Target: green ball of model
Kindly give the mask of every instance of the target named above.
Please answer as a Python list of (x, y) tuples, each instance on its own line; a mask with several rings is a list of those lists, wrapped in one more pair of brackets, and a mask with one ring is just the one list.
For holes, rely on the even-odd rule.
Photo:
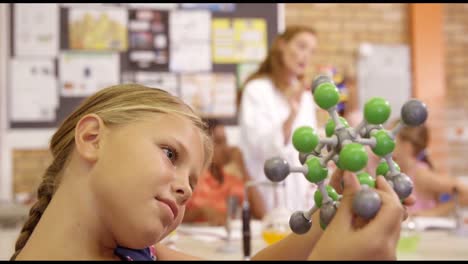
[(372, 134), (373, 139), (375, 137), (376, 143), (375, 147), (372, 148), (372, 151), (377, 155), (381, 157), (385, 156), (393, 151), (395, 147), (395, 142), (385, 131), (381, 130)]
[[(326, 185), (326, 188), (328, 196), (334, 201), (337, 201), (339, 197), (338, 193), (336, 191), (332, 186), (328, 185)], [(315, 206), (316, 205), (319, 209), (322, 205), (323, 197), (321, 192), (319, 191), (321, 190), (317, 190), (314, 195)]]
[[(377, 177), (379, 175), (386, 176), (390, 169), (386, 161), (381, 161), (383, 162), (380, 162), (376, 169), (376, 173)], [(400, 168), (398, 164), (397, 163), (393, 161), (393, 163), (397, 171), (400, 172)]]
[(320, 84), (315, 90), (313, 96), (314, 94), (314, 99), (318, 106), (323, 109), (326, 110), (338, 104), (340, 97), (339, 92), (335, 85), (331, 83), (327, 82)]
[(328, 174), (328, 169), (324, 168), (321, 164), (319, 158), (315, 157), (312, 157), (306, 161), (306, 165), (308, 169), (308, 172), (305, 177), (309, 182), (313, 183), (317, 183), (327, 178)]
[[(334, 133), (335, 129), (335, 121), (334, 123), (333, 119), (329, 119), (327, 123), (326, 124), (325, 130), (326, 134), (327, 137), (331, 137)], [(346, 119), (342, 117), (339, 117), (340, 122), (347, 128), (349, 127), (349, 125)]]
[(317, 135), (314, 131), (312, 127), (307, 126), (303, 126), (296, 129), (293, 134), (292, 139), (293, 146), (294, 146), (296, 150), (302, 153), (309, 153), (313, 151), (318, 144), (319, 140), (318, 136)]
[(375, 184), (375, 179), (369, 174), (365, 172), (362, 172), (357, 174), (357, 177), (361, 185), (366, 185), (372, 188), (375, 188), (376, 182)]
[(375, 125), (379, 125), (385, 123), (389, 117), (391, 112), (391, 108), (389, 102), (379, 97), (375, 97), (367, 101), (364, 107), (364, 116), (367, 123)]
[(349, 171), (356, 172), (363, 169), (367, 164), (368, 160), (368, 156), (364, 146), (357, 143), (349, 143), (343, 147), (339, 155), (339, 161), (344, 169)]
[(335, 164), (339, 169), (344, 170), (345, 170), (339, 158), (339, 157), (338, 155), (338, 159), (335, 163)]

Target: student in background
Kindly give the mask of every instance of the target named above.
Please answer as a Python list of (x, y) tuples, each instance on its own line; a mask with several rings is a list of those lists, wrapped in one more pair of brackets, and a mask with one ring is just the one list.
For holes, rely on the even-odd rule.
[[(245, 168), (243, 161), (242, 154), (238, 148), (228, 145), (224, 126), (215, 122), (213, 122), (210, 128), (214, 143), (214, 153), (212, 162), (209, 168), (200, 177), (196, 188), (187, 204), (186, 215), (185, 213), (184, 222), (206, 222), (212, 225), (224, 225), (226, 220), (227, 208), (227, 200), (231, 195), (237, 200), (238, 208), (240, 208), (244, 198), (244, 190), (245, 184), (250, 178)], [(252, 216), (257, 219), (261, 219), (264, 214), (263, 201), (255, 187), (248, 189), (248, 197), (252, 210)], [(237, 169), (237, 174), (232, 170), (227, 170), (227, 165), (234, 165), (230, 168)]]
[(452, 195), (456, 187), (463, 202), (468, 194), (468, 187), (455, 177), (448, 175), (442, 175), (434, 169), (426, 150), (428, 146), (430, 134), (427, 125), (424, 124), (417, 127), (405, 127), (401, 129), (397, 136), (396, 146), (394, 152), (394, 160), (400, 166), (400, 170), (412, 178), (414, 185), (414, 190), (416, 201), (414, 205), (408, 208), (409, 214), (415, 216), (446, 216), (452, 213), (455, 207), (455, 200), (442, 201), (438, 200), (441, 196)]
[[(268, 159), (279, 155), (294, 166), (300, 166), (299, 154), (292, 144), (292, 134), (297, 127), (304, 126), (309, 126), (316, 129), (316, 112), (315, 103), (311, 91), (311, 80), (306, 77), (306, 72), (314, 57), (317, 46), (317, 35), (313, 28), (305, 26), (288, 26), (285, 31), (276, 37), (265, 59), (260, 65), (257, 71), (248, 77), (242, 89), (239, 114), (240, 138), (239, 145), (244, 155), (245, 161), (249, 175), (256, 180), (267, 180), (263, 170), (264, 163)], [(303, 175), (293, 173), (284, 180), (286, 195), (285, 207), (293, 211), (313, 206), (313, 194), (316, 189)], [(273, 209), (273, 188), (259, 188), (268, 212)]]

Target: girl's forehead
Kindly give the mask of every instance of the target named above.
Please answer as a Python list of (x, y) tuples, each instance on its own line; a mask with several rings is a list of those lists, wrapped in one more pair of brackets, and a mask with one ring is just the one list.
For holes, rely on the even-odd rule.
[(143, 121), (147, 121), (152, 123), (157, 122), (161, 125), (170, 124), (177, 126), (182, 126), (185, 122), (185, 125), (190, 125), (194, 126), (193, 122), (186, 116), (183, 115), (178, 113), (174, 113), (168, 112), (169, 113), (161, 112), (146, 112), (141, 114), (141, 118), (139, 118)]

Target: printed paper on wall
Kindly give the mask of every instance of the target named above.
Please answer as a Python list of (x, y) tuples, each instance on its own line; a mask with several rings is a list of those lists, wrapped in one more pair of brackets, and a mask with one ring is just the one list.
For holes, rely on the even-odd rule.
[(17, 56), (52, 57), (57, 55), (59, 48), (59, 8), (57, 4), (42, 4), (14, 4), (14, 54)]
[(135, 73), (135, 81), (136, 83), (145, 85), (150, 87), (157, 88), (167, 91), (173, 95), (179, 96), (178, 87), (178, 82), (176, 74), (165, 72), (144, 72), (140, 71)]
[(207, 11), (184, 11), (178, 10), (170, 13), (169, 22), (171, 47), (170, 54), (170, 70), (177, 72), (190, 72), (211, 71), (212, 67), (210, 47), (211, 29), (209, 26), (211, 22), (211, 14)]
[(225, 74), (219, 73), (215, 74), (209, 73), (197, 73), (195, 74), (186, 74), (181, 76), (181, 98), (190, 105), (199, 113), (204, 117), (211, 118), (229, 118), (235, 116), (236, 110), (236, 82), (234, 74)]
[(9, 106), (11, 121), (28, 121), (32, 122), (45, 121), (54, 121), (56, 114), (56, 109), (58, 105), (57, 79), (55, 75), (55, 66), (53, 60), (49, 59), (13, 59), (11, 62), (11, 84)]
[(240, 19), (219, 18), (213, 19), (212, 26), (212, 32), (213, 62), (219, 64), (227, 64), (247, 62), (259, 62), (265, 58), (267, 50), (267, 44), (266, 23), (264, 19)]
[(99, 50), (126, 51), (128, 46), (127, 41), (127, 20), (128, 22), (127, 10), (120, 8), (99, 8), (95, 9), (87, 8), (70, 8), (69, 13), (69, 45), (70, 49), (83, 50)]
[(168, 11), (152, 10), (130, 10), (129, 17), (129, 47), (128, 58), (130, 66), (133, 70), (143, 70), (166, 71), (168, 70), (169, 60), (169, 54), (170, 46), (168, 32)]
[(81, 97), (88, 96), (99, 90), (119, 83), (120, 77), (119, 54), (114, 52), (69, 52), (60, 53), (59, 64), (60, 88), (61, 95), (65, 97)]

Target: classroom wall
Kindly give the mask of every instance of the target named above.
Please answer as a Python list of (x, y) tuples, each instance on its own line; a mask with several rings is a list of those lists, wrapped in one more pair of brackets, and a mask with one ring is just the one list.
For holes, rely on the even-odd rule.
[(468, 4), (463, 4), (444, 4), (444, 24), (445, 48), (446, 84), (446, 103), (447, 107), (445, 114), (447, 128), (448, 144), (447, 146), (449, 155), (448, 164), (450, 172), (456, 175), (468, 175), (468, 162), (466, 162), (466, 155), (468, 148), (468, 50)]
[[(318, 4), (303, 3), (299, 4), (286, 4), (285, 25), (300, 24), (313, 26), (318, 32), (319, 40), (319, 48), (315, 60), (316, 64), (331, 63), (341, 67), (352, 76), (357, 72), (355, 63), (359, 42), (368, 42), (386, 44), (404, 44), (411, 45), (409, 27), (410, 17), (408, 4), (369, 4), (365, 3), (353, 4)], [(440, 141), (447, 142), (447, 146), (440, 144), (437, 140), (432, 143), (431, 153), (437, 166), (457, 176), (466, 176), (468, 172), (468, 163), (463, 159), (468, 147), (468, 89), (468, 77), (466, 69), (468, 69), (468, 4), (443, 4), (443, 35), (444, 39), (446, 82), (445, 100), (447, 109), (437, 114), (440, 118), (439, 124), (432, 124), (437, 129), (445, 128), (446, 132), (440, 136)], [(350, 87), (351, 93), (351, 101), (356, 101), (355, 83)], [(309, 69), (312, 74), (314, 69)]]
[(8, 179), (5, 175), (5, 165), (3, 161), (5, 158), (5, 154), (7, 151), (5, 144), (6, 118), (5, 104), (6, 106), (6, 100), (5, 96), (1, 96), (5, 94), (6, 84), (6, 65), (7, 51), (6, 42), (7, 44), (6, 31), (7, 27), (4, 22), (7, 8), (7, 4), (0, 4), (0, 69), (0, 200), (6, 199), (8, 193), (9, 195), (9, 189), (10, 183)]
[(351, 73), (355, 73), (355, 58), (358, 46), (362, 42), (368, 42), (384, 44), (408, 44), (409, 39), (408, 30), (408, 21), (407, 4), (322, 4), (303, 3), (299, 4), (286, 4), (286, 25), (295, 24), (300, 24), (312, 26), (317, 30), (319, 41), (319, 45), (316, 57), (314, 61), (319, 64), (324, 63), (333, 63), (347, 68)]
[[(316, 29), (319, 40), (318, 50), (313, 60), (314, 67), (309, 69), (309, 74), (313, 76), (316, 72), (316, 64), (333, 64), (354, 78), (356, 71), (356, 63), (358, 47), (361, 42), (368, 42), (382, 44), (409, 44), (408, 21), (408, 4), (321, 4), (309, 3), (291, 4), (287, 3), (284, 7), (285, 26), (295, 24), (311, 26)], [(351, 92), (350, 97), (350, 107), (354, 108), (357, 101), (355, 89), (355, 79), (351, 79), (349, 88)], [(228, 127), (227, 131), (228, 137), (233, 144), (237, 144), (238, 130), (234, 127)], [(328, 114), (319, 109), (318, 119), (320, 123), (324, 123)]]
[[(378, 44), (409, 44), (408, 21), (408, 8), (407, 4), (370, 4), (366, 3), (358, 4), (322, 4), (302, 3), (300, 4), (286, 4), (285, 23), (288, 25), (295, 24), (311, 26), (316, 29), (319, 41), (318, 49), (314, 59), (314, 64), (330, 64), (334, 65), (351, 77), (355, 77), (357, 71), (356, 66), (359, 45), (363, 42), (368, 42)], [(357, 100), (354, 85), (350, 85), (351, 93), (350, 97), (352, 103)], [(308, 71), (313, 75), (316, 70), (315, 66)], [(355, 84), (355, 79), (350, 79), (351, 84)]]
[(410, 29), (410, 33), (412, 70), (412, 92), (413, 96), (418, 98), (426, 103), (429, 113), (426, 124), (430, 132), (430, 140), (428, 148), (428, 152), (430, 156), (430, 160), (436, 161), (436, 169), (443, 172), (447, 172), (447, 157), (446, 130), (445, 105), (446, 96), (445, 69), (445, 44), (443, 27), (444, 21), (444, 8), (443, 4), (409, 4), (410, 21), (409, 25)]
[[(408, 4), (315, 4), (311, 3), (291, 4), (287, 3), (284, 9), (285, 25), (294, 24), (312, 25), (318, 32), (320, 40), (315, 63), (331, 63), (344, 68), (352, 77), (356, 72), (355, 61), (359, 42), (368, 42), (384, 44), (410, 44)], [(464, 175), (468, 173), (468, 163), (463, 159), (468, 145), (468, 116), (468, 90), (466, 90), (468, 79), (466, 72), (468, 68), (468, 16), (468, 4), (444, 4), (444, 36), (446, 40), (445, 48), (446, 84), (446, 98), (448, 109), (457, 110), (458, 116), (448, 114), (446, 123), (449, 133), (454, 133), (458, 130), (458, 137), (448, 135), (449, 139), (447, 163), (449, 171), (456, 175)], [(35, 155), (25, 155), (19, 152), (11, 158), (17, 158), (15, 163), (6, 168), (3, 164), (2, 174), (13, 166), (18, 170), (30, 173), (35, 170), (41, 171), (44, 163), (36, 160), (44, 161), (48, 158), (46, 152), (36, 152)], [(238, 131), (236, 126), (227, 128), (228, 138), (231, 144), (237, 144)], [(9, 193), (5, 184), (11, 184), (0, 177), (0, 199)], [(5, 56), (4, 48), (0, 45), (0, 56)], [(50, 133), (46, 131), (38, 136), (44, 138)], [(0, 39), (4, 39), (3, 31), (0, 31)], [(4, 57), (0, 57), (0, 61), (5, 61)], [(309, 69), (310, 73), (314, 73), (314, 69)], [(435, 160), (436, 165), (442, 161)], [(437, 144), (433, 152), (437, 152)], [(350, 86), (351, 91), (356, 87)], [(41, 159), (40, 155), (45, 155)]]

